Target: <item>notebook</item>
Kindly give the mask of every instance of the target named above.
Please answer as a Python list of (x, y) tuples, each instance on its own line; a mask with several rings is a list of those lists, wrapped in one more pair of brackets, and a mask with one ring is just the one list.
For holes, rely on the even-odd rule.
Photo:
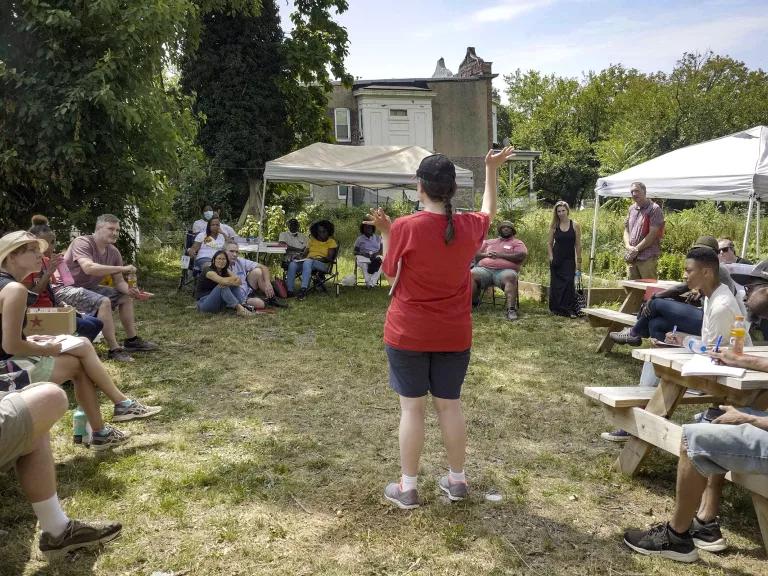
[(681, 373), (682, 376), (716, 376), (743, 377), (745, 373), (745, 369), (715, 364), (713, 359), (708, 356), (696, 354), (682, 366)]

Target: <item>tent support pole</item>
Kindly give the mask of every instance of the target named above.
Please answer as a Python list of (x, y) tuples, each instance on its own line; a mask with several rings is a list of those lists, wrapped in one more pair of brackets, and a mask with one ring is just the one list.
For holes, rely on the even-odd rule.
[(595, 206), (593, 218), (593, 223), (591, 245), (590, 252), (588, 285), (587, 298), (587, 306), (590, 306), (591, 302), (591, 291), (595, 256), (598, 215), (600, 200), (599, 193), (595, 193)]
[(747, 222), (746, 220), (745, 228), (741, 250), (741, 257), (744, 258), (746, 254), (748, 238), (749, 236), (749, 229), (751, 222), (753, 207), (755, 201), (755, 197), (753, 192), (750, 196), (748, 207)]
[(761, 200), (757, 198), (756, 205), (756, 236), (755, 240), (756, 244), (755, 252), (756, 260), (759, 261), (761, 260), (760, 255), (760, 235), (761, 213)]

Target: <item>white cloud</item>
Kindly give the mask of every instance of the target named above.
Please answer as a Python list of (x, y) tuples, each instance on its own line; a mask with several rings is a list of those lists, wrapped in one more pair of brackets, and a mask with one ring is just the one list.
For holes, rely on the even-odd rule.
[(523, 14), (548, 5), (552, 3), (552, 0), (504, 0), (492, 6), (477, 10), (470, 15), (470, 20), (479, 23), (493, 23), (512, 20)]

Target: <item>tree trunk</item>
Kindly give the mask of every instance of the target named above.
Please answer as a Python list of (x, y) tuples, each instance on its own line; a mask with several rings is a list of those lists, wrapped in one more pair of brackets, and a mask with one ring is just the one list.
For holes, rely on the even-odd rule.
[(238, 220), (238, 227), (240, 228), (244, 225), (246, 218), (249, 214), (254, 215), (258, 219), (262, 212), (262, 180), (254, 177), (249, 176), (248, 180), (249, 194), (248, 198), (241, 214)]

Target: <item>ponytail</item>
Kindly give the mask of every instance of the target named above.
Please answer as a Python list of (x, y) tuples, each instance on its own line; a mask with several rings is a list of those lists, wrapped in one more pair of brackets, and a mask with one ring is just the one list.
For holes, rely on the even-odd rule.
[(451, 201), (455, 194), (457, 189), (456, 181), (448, 182), (434, 182), (421, 179), (419, 181), (423, 190), (430, 199), (436, 202), (443, 202), (447, 219), (447, 223), (444, 235), (445, 244), (450, 244), (455, 238), (455, 229), (453, 217), (453, 207)]
[(450, 244), (453, 240), (455, 236), (455, 232), (453, 220), (453, 211), (451, 201), (449, 196), (444, 201), (445, 208), (447, 219), (447, 224), (444, 235), (445, 243)]

